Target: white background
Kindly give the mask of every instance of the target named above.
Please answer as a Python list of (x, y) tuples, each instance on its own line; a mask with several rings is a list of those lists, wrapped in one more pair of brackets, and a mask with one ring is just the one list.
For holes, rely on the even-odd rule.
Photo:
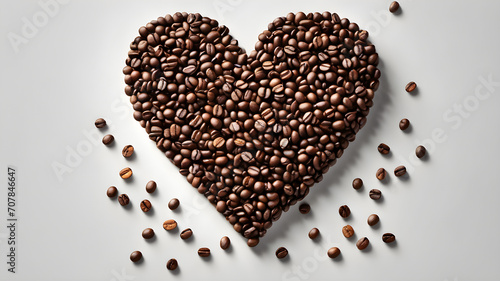
[[(52, 8), (49, 17), (38, 1), (3, 1), (0, 5), (1, 62), (0, 139), (0, 280), (99, 280), (110, 281), (147, 280), (301, 280), (499, 280), (500, 192), (498, 185), (500, 75), (498, 41), (500, 1), (401, 1), (402, 13), (394, 16), (387, 12), (390, 1), (261, 1), (215, 0), (201, 1), (73, 1)], [(155, 146), (132, 116), (132, 110), (125, 95), (122, 71), (129, 46), (140, 26), (159, 16), (178, 11), (199, 12), (228, 26), (243, 48), (251, 51), (259, 33), (275, 18), (291, 11), (321, 12), (327, 10), (347, 17), (369, 31), (381, 59), (380, 66), (383, 76), (368, 123), (340, 160), (304, 200), (313, 206), (310, 214), (301, 216), (296, 205), (275, 224), (256, 248), (248, 248), (244, 240), (206, 200), (191, 187)], [(5, 255), (8, 233), (6, 228), (7, 164), (18, 167), (18, 265), (16, 274), (8, 273)], [(366, 253), (356, 250), (355, 241), (342, 237), (341, 227), (351, 223), (359, 237), (368, 236), (372, 246)], [(162, 222), (170, 217), (178, 220), (180, 230), (189, 227), (195, 232), (189, 243), (162, 229)], [(125, 209), (104, 195), (111, 184), (130, 196), (133, 208)], [(407, 165), (410, 177), (405, 181), (395, 178), (391, 171), (399, 164)], [(121, 149), (126, 143), (136, 146), (136, 158), (128, 161), (121, 156)], [(118, 170), (129, 165), (135, 172), (133, 181), (127, 184), (118, 175)], [(426, 162), (415, 158), (414, 148), (423, 143), (431, 152)], [(144, 215), (137, 204), (147, 197), (154, 204), (154, 214)], [(385, 167), (390, 173), (388, 184), (378, 182), (374, 175), (378, 167)], [(145, 242), (140, 231), (150, 226), (158, 233), (155, 242)], [(326, 251), (333, 245), (342, 249), (342, 257), (334, 262), (326, 257)], [(381, 141), (391, 145), (392, 157), (382, 157), (375, 149)], [(378, 228), (370, 228), (365, 221), (371, 212), (379, 214), (382, 222)], [(112, 133), (116, 139), (114, 148), (107, 148), (99, 142), (104, 133)], [(389, 247), (380, 240), (383, 232), (394, 232), (398, 243)], [(146, 258), (142, 264), (131, 264), (129, 254), (134, 250), (141, 250)], [(338, 207), (344, 204), (351, 206), (352, 216), (345, 222), (338, 214)], [(225, 235), (231, 237), (232, 249), (226, 253), (219, 248), (219, 239)], [(148, 195), (143, 187), (151, 178), (159, 183), (156, 195)], [(280, 246), (286, 246), (291, 254), (287, 260), (278, 260), (273, 253)], [(367, 196), (371, 188), (380, 188), (385, 199), (376, 203)], [(93, 124), (97, 117), (104, 117), (110, 124), (105, 132), (97, 130)], [(312, 227), (318, 227), (322, 233), (320, 241), (311, 241), (306, 235)], [(399, 120), (405, 117), (412, 122), (411, 132), (401, 132), (398, 127)], [(180, 198), (181, 206), (176, 213), (165, 206), (171, 197)], [(351, 183), (355, 177), (362, 177), (366, 184), (362, 191), (352, 190)], [(173, 273), (165, 268), (166, 261), (174, 256), (181, 266)], [(411, 79), (418, 83), (418, 92), (408, 95), (403, 88)], [(209, 260), (198, 257), (197, 249), (206, 246), (213, 251)], [(65, 165), (69, 169), (58, 178), (53, 165)], [(26, 20), (40, 26), (23, 35)], [(18, 45), (10, 43), (13, 33), (25, 39)]]

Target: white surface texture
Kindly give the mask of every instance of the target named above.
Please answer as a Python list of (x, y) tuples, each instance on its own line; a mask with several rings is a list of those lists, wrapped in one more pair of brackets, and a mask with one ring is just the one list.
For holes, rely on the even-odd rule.
[[(388, 14), (389, 1), (253, 1), (231, 0), (183, 1), (79, 1), (1, 1), (0, 8), (1, 60), (2, 64), (0, 114), (0, 280), (95, 280), (114, 281), (147, 280), (423, 280), (431, 281), (500, 280), (500, 190), (498, 182), (500, 98), (499, 1), (400, 1), (402, 14)], [(382, 77), (367, 124), (337, 163), (311, 191), (305, 201), (313, 208), (309, 215), (301, 215), (296, 204), (271, 228), (255, 249), (247, 247), (246, 242), (216, 210), (185, 179), (156, 147), (132, 116), (132, 109), (125, 94), (122, 70), (130, 43), (138, 33), (138, 28), (153, 19), (179, 11), (196, 12), (216, 19), (230, 28), (231, 33), (248, 52), (252, 50), (258, 36), (272, 20), (291, 11), (320, 12), (327, 10), (348, 18), (368, 30), (379, 54)], [(17, 207), (18, 223), (17, 274), (7, 272), (7, 165), (18, 167)], [(371, 249), (363, 253), (355, 248), (356, 239), (344, 239), (340, 228), (351, 223), (358, 238), (365, 236), (371, 240)], [(163, 220), (176, 218), (180, 230), (190, 227), (195, 232), (190, 241), (180, 240), (179, 232), (168, 233), (162, 229)], [(131, 197), (131, 209), (125, 209), (104, 194), (111, 184)], [(393, 169), (401, 164), (408, 166), (409, 179), (401, 181), (392, 174)], [(128, 161), (121, 156), (121, 147), (130, 143), (136, 148), (136, 157)], [(413, 152), (420, 143), (428, 147), (429, 157), (426, 161), (417, 160)], [(129, 165), (134, 171), (133, 181), (126, 183), (118, 175), (118, 170)], [(383, 185), (374, 176), (379, 166), (389, 170), (389, 182)], [(139, 202), (147, 197), (153, 203), (154, 213), (146, 215), (139, 208)], [(393, 152), (390, 157), (381, 157), (376, 148), (381, 141), (387, 143)], [(343, 251), (338, 261), (327, 258), (326, 250), (334, 245)], [(141, 249), (145, 261), (138, 265), (130, 262), (129, 253)], [(378, 213), (382, 221), (376, 229), (367, 225), (366, 220), (371, 213)], [(145, 227), (152, 227), (158, 235), (149, 243), (140, 236)], [(100, 142), (105, 132), (115, 135), (115, 145), (109, 149)], [(367, 197), (371, 187), (383, 191), (383, 201), (376, 202)], [(352, 216), (346, 221), (338, 215), (338, 206), (350, 205)], [(407, 118), (412, 122), (411, 132), (400, 132), (398, 125), (400, 118)], [(390, 246), (381, 241), (384, 232), (394, 232), (398, 242)], [(219, 239), (226, 235), (232, 239), (231, 251), (219, 249)], [(285, 260), (277, 260), (275, 250), (281, 246), (287, 247), (291, 255)], [(109, 123), (108, 130), (100, 131), (93, 124), (97, 117), (104, 117)], [(410, 95), (404, 91), (405, 84), (412, 80), (418, 83), (418, 93)], [(152, 179), (158, 183), (157, 194), (146, 194), (145, 184)], [(170, 257), (178, 259), (179, 269), (172, 273), (164, 265)], [(181, 206), (175, 213), (166, 207), (172, 197), (180, 198)], [(209, 247), (213, 252), (209, 259), (200, 258), (196, 252), (199, 247)], [(350, 186), (356, 176), (365, 181), (365, 188), (357, 192)], [(312, 227), (320, 228), (321, 238), (314, 242), (306, 236)], [(59, 177), (53, 167), (60, 164), (69, 169)], [(39, 25), (29, 30), (26, 21)], [(58, 3), (47, 8), (43, 3)], [(12, 43), (13, 33), (19, 41)]]

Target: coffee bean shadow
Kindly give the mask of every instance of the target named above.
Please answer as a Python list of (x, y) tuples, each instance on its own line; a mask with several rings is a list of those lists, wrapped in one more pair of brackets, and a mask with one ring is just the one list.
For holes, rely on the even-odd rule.
[(411, 96), (418, 96), (419, 94), (419, 90), (418, 85), (413, 91), (409, 93)]
[(398, 242), (396, 239), (395, 241), (390, 243), (386, 243), (386, 245), (390, 248), (394, 248), (392, 249), (397, 248), (398, 248)]
[(211, 254), (207, 257), (200, 257), (200, 258), (203, 262), (212, 263), (213, 263), (213, 255)]
[(374, 230), (379, 230), (381, 227), (382, 222), (380, 221), (375, 225), (374, 225), (370, 227)]
[(339, 256), (330, 260), (334, 263), (342, 263), (344, 262), (344, 258), (342, 253), (340, 253)]
[(164, 230), (168, 233), (170, 234), (168, 235), (174, 235), (178, 236), (180, 232), (179, 227), (177, 227), (171, 230)]
[(390, 184), (392, 181), (392, 177), (388, 175), (390, 174), (388, 172), (386, 176), (383, 180), (378, 181), (383, 185), (386, 186), (390, 185)]
[(158, 193), (159, 193), (158, 188), (153, 192), (151, 193), (147, 193), (152, 197), (158, 197), (159, 196)]
[(230, 255), (232, 255), (234, 252), (234, 247), (230, 245), (229, 248), (228, 248), (225, 250), (223, 251)]
[(431, 157), (430, 156), (428, 152), (421, 158), (419, 159), (424, 162), (429, 162)]
[(390, 150), (388, 154), (381, 154), (383, 158), (388, 159), (389, 159), (393, 158), (393, 154)]
[(398, 10), (397, 11), (393, 13), (393, 15), (400, 16), (403, 12), (403, 10), (401, 6), (400, 6)]
[(125, 210), (130, 211), (132, 211), (133, 207), (133, 203), (132, 202), (128, 202), (130, 203), (124, 206), (122, 206)]
[(98, 132), (104, 133), (108, 132), (110, 130), (108, 125), (107, 125), (102, 128), (96, 128), (100, 131)]
[(108, 148), (114, 150), (116, 147), (117, 146), (115, 141), (113, 141), (113, 142), (107, 145), (104, 145)]
[(292, 259), (290, 254), (288, 254), (285, 258), (279, 259), (280, 262), (285, 264), (289, 264), (291, 262), (291, 258)]
[(132, 176), (126, 179), (123, 179), (126, 184), (134, 184), (135, 180), (134, 176)]
[(135, 267), (136, 266), (140, 266), (144, 264), (145, 260), (144, 256), (138, 261), (133, 263)]
[(371, 243), (367, 246), (368, 247), (360, 251), (364, 254), (368, 254), (372, 252), (373, 250), (372, 244)]
[(178, 276), (177, 275), (181, 274), (181, 270), (179, 265), (175, 270), (168, 270), (172, 273), (171, 274)]
[(377, 200), (375, 200), (371, 199), (377, 204), (383, 204), (385, 200), (384, 196), (382, 194), (381, 197)]
[(354, 215), (352, 213), (346, 218), (342, 218), (344, 222), (351, 222), (353, 219)]
[(147, 212), (145, 212), (145, 215), (151, 217), (153, 217), (155, 214), (155, 208), (153, 207)]
[(180, 205), (175, 209), (171, 211), (175, 213), (177, 214), (180, 214), (182, 211), (182, 209)]
[(356, 231), (351, 237), (347, 238), (346, 239), (351, 242), (354, 243), (355, 243), (359, 240)]
[(410, 180), (410, 176), (408, 172), (404, 175), (399, 177), (398, 178), (398, 179), (404, 182), (406, 182)]
[(144, 239), (146, 242), (150, 244), (155, 242), (157, 240), (157, 236), (156, 235), (151, 238), (149, 239)]
[(313, 243), (318, 244), (323, 240), (321, 233), (314, 239), (311, 239)]
[(130, 162), (134, 162), (138, 160), (136, 160), (137, 158), (137, 154), (134, 150), (134, 152), (131, 156), (127, 158), (128, 157), (122, 157), (126, 159), (126, 161)]
[(407, 129), (402, 131), (403, 133), (408, 134), (412, 133), (413, 129), (413, 125), (411, 123)]
[(185, 243), (190, 244), (194, 243), (196, 239), (194, 233), (192, 236), (187, 239), (180, 239), (183, 240)]

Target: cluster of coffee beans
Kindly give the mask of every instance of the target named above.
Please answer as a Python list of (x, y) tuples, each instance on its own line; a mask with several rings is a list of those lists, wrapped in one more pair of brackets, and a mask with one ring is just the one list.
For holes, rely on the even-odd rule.
[(131, 44), (124, 70), (126, 86), (125, 90), (135, 111), (133, 116), (146, 130), (150, 137), (195, 188), (204, 195), (248, 241), (248, 246), (254, 246), (284, 211), (307, 195), (311, 186), (322, 180), (322, 176), (355, 138), (356, 133), (365, 125), (374, 94), (379, 84), (378, 56), (374, 46), (367, 41), (368, 32), (359, 29), (358, 25), (329, 12), (305, 14), (301, 12), (278, 18), (259, 36), (254, 51), (247, 55), (229, 33), (229, 28), (219, 25), (217, 21), (197, 14), (177, 13), (154, 20), (139, 29), (139, 34)]

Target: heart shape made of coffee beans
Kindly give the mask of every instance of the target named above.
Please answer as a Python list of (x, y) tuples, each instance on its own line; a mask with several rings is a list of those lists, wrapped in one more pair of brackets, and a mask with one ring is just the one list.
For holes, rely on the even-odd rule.
[(249, 246), (255, 246), (276, 220), (294, 204), (304, 198), (313, 184), (322, 180), (323, 176), (342, 154), (365, 123), (376, 90), (379, 84), (378, 56), (374, 46), (367, 41), (368, 32), (359, 29), (358, 25), (329, 12), (304, 14), (300, 12), (275, 19), (259, 37), (254, 50), (248, 56), (230, 34), (226, 26), (220, 26), (216, 20), (196, 14), (177, 13), (154, 20), (139, 29), (139, 34), (131, 44), (124, 70), (126, 86), (125, 90), (135, 111), (133, 115), (161, 151), (178, 167), (189, 183), (205, 196), (247, 240)]

